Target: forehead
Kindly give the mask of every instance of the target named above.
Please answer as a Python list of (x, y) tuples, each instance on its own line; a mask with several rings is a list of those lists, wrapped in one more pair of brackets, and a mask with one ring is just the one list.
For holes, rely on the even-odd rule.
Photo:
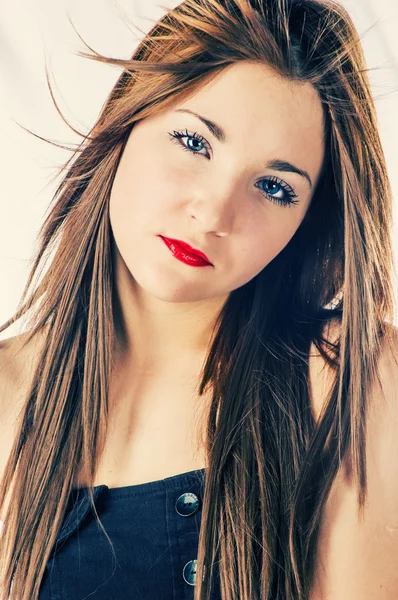
[[(268, 65), (243, 61), (226, 68), (207, 84), (179, 106), (193, 110), (206, 116), (220, 124), (226, 132), (226, 143), (243, 143), (257, 152), (261, 152), (264, 160), (269, 153), (285, 156), (287, 160), (301, 160), (301, 167), (311, 170), (315, 180), (322, 164), (324, 148), (324, 113), (321, 101), (316, 90), (311, 84), (286, 79), (273, 71)], [(302, 163), (304, 157), (306, 165)]]

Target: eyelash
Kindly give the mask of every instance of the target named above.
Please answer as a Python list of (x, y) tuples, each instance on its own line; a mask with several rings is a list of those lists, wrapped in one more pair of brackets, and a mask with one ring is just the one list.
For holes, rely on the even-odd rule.
[[(260, 193), (271, 201), (282, 206), (290, 207), (293, 205), (299, 204), (299, 200), (294, 200), (297, 196), (292, 188), (284, 181), (275, 176), (271, 176), (266, 178), (261, 179), (260, 182), (265, 181), (277, 184), (281, 188), (285, 191), (285, 199), (280, 199), (265, 191), (260, 189)], [(191, 154), (200, 156), (199, 152), (196, 152), (186, 146), (179, 141), (182, 138), (189, 137), (194, 139), (203, 144), (208, 152), (210, 149), (209, 145), (203, 136), (197, 133), (190, 134), (186, 128), (185, 132), (181, 131), (173, 131), (173, 133), (169, 133), (172, 142), (176, 143), (185, 151), (187, 151)]]

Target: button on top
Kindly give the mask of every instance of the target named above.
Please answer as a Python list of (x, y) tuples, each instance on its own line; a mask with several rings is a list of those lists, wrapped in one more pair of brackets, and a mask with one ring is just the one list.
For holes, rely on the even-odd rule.
[[(193, 559), (186, 564), (183, 570), (183, 577), (186, 582), (190, 585), (195, 585), (196, 583), (197, 569), (197, 559)], [(204, 565), (203, 572), (203, 580), (205, 579), (206, 567), (206, 565)]]
[(185, 566), (183, 570), (183, 577), (186, 582), (190, 585), (195, 585), (196, 581), (196, 572), (197, 560), (195, 559), (190, 561), (185, 565)]
[(187, 517), (192, 515), (198, 511), (200, 503), (198, 496), (196, 494), (189, 492), (184, 493), (177, 498), (175, 505), (176, 512), (183, 517)]

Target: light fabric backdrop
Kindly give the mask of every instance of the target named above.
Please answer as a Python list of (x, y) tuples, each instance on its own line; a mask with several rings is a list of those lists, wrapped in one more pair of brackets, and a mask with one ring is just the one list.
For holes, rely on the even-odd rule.
[[(151, 0), (2, 0), (0, 7), (0, 165), (1, 187), (0, 210), (0, 321), (4, 322), (14, 312), (30, 268), (38, 230), (48, 209), (56, 184), (49, 182), (57, 167), (70, 155), (29, 135), (16, 125), (16, 121), (46, 138), (61, 142), (76, 143), (81, 139), (63, 123), (52, 102), (45, 80), (45, 62), (49, 65), (58, 103), (64, 115), (78, 129), (86, 132), (93, 123), (107, 95), (120, 73), (119, 69), (77, 57), (77, 50), (86, 50), (68, 20), (68, 15), (86, 42), (97, 51), (117, 57), (128, 57), (143, 35), (152, 25), (165, 11), (162, 7), (173, 7), (180, 3), (168, 0), (157, 2)], [(398, 186), (397, 142), (398, 134), (398, 46), (395, 40), (398, 23), (398, 2), (394, 0), (342, 0), (351, 14), (362, 37), (376, 101), (381, 133), (394, 193), (394, 249), (396, 262), (398, 258), (398, 231), (397, 220)], [(22, 320), (0, 336), (1, 340), (24, 330)], [(398, 323), (397, 302), (394, 321)], [(397, 281), (394, 277), (394, 288), (397, 296)]]

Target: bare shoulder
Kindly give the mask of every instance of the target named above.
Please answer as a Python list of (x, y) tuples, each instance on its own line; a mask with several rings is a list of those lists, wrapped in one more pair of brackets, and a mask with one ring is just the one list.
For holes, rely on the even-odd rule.
[[(383, 342), (378, 364), (379, 380), (374, 382), (369, 395), (369, 406), (367, 418), (367, 458), (369, 473), (370, 492), (380, 504), (379, 508), (384, 510), (384, 514), (387, 519), (394, 520), (396, 550), (398, 554), (398, 454), (397, 450), (398, 430), (398, 328), (391, 326), (391, 344)], [(388, 506), (381, 504), (388, 500), (393, 503)], [(398, 586), (396, 591), (398, 596)], [(382, 492), (385, 496), (381, 496)]]
[[(398, 328), (389, 323), (389, 329), (391, 333), (391, 345), (386, 340), (382, 341), (378, 364), (380, 380), (375, 382), (371, 391), (371, 399), (369, 403), (369, 421), (374, 411), (380, 416), (380, 410), (384, 404), (385, 411), (397, 410), (398, 406), (397, 394), (398, 390)], [(335, 374), (314, 345), (312, 343), (309, 358), (309, 371), (310, 389), (313, 414), (317, 418), (334, 381)], [(325, 328), (324, 337), (335, 344), (338, 340), (342, 329), (339, 319), (332, 319)]]
[(39, 353), (45, 338), (44, 332), (34, 336), (27, 344), (28, 333), (26, 332), (0, 341), (0, 467), (0, 476), (5, 462), (5, 457), (10, 451), (10, 445), (18, 417), (26, 399), (27, 393), (32, 381), (33, 374), (37, 364)]
[[(23, 333), (0, 341), (0, 463), (0, 479), (2, 478), (14, 441), (21, 411), (26, 401), (33, 374), (36, 367), (40, 351), (45, 339), (46, 329), (35, 336), (27, 343), (28, 333)], [(5, 503), (1, 511), (0, 520), (4, 520), (9, 502), (12, 486), (6, 496)]]
[(23, 333), (0, 341), (0, 400), (2, 408), (7, 409), (7, 401), (10, 393), (17, 392), (29, 381), (29, 377), (36, 365), (38, 353), (44, 340), (44, 334), (39, 334), (26, 343), (28, 338), (28, 332)]
[[(0, 341), (0, 447), (0, 478), (2, 478), (12, 447), (14, 440), (17, 423), (18, 415), (22, 406), (23, 396), (21, 392), (21, 370), (23, 362), (21, 355), (17, 350), (20, 345), (22, 340), (21, 336), (15, 336)], [(5, 504), (2, 508), (0, 516), (3, 521), (8, 504), (8, 499)]]
[(365, 453), (367, 478), (367, 495), (363, 517), (358, 513), (357, 489), (354, 483), (346, 478), (342, 469), (338, 472), (325, 506), (320, 533), (316, 575), (310, 600), (348, 600), (359, 598), (363, 600), (390, 600), (398, 597), (398, 572), (396, 568), (396, 558), (398, 554), (398, 454), (397, 450), (398, 428), (398, 329), (391, 325), (391, 345), (383, 339), (378, 362), (379, 379), (374, 382), (368, 393), (368, 404)]
[[(309, 379), (311, 402), (311, 409), (315, 419), (317, 421), (332, 385), (333, 385), (335, 374), (319, 352), (314, 343), (312, 342), (309, 355)], [(335, 318), (330, 320), (323, 331), (323, 336), (332, 343), (336, 343), (339, 338), (341, 327), (339, 319)]]
[(15, 336), (0, 341), (0, 405), (2, 418), (0, 424), (0, 428), (4, 421), (5, 417), (9, 414), (12, 396), (15, 391), (18, 384), (18, 373), (22, 364), (17, 352), (17, 348), (20, 344), (21, 336)]
[(387, 409), (394, 409), (397, 401), (398, 387), (398, 328), (390, 324), (391, 338), (391, 344), (387, 343), (387, 341), (383, 341), (378, 364), (380, 376), (380, 382), (376, 385), (375, 389), (378, 396), (385, 405)]

